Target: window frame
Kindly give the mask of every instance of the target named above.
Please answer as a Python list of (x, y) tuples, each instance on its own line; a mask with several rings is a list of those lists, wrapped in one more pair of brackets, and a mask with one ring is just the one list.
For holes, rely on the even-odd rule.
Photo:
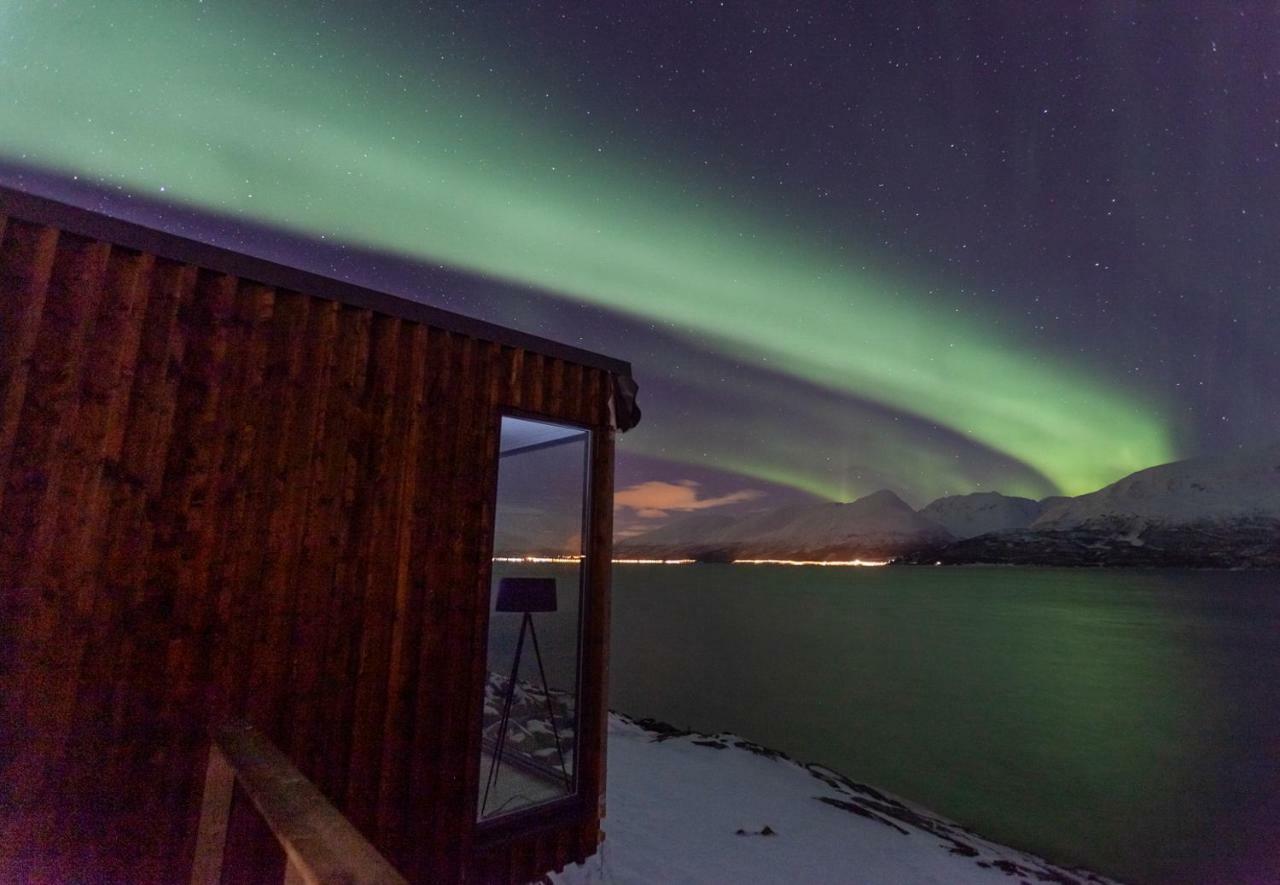
[[(478, 846), (484, 849), (539, 830), (580, 823), (585, 813), (595, 807), (595, 800), (583, 796), (581, 733), (586, 714), (598, 715), (594, 698), (586, 705), (582, 691), (586, 638), (585, 633), (596, 604), (590, 597), (591, 577), (593, 573), (594, 548), (592, 544), (594, 505), (592, 491), (594, 483), (599, 441), (598, 429), (590, 424), (523, 408), (503, 407), (496, 410), (493, 448), (490, 453), (494, 467), (488, 496), (487, 557), (483, 565), (482, 642), (476, 653), (485, 663), (480, 669), (482, 680), (476, 688), (475, 745), (471, 760), (477, 786), (468, 797), (470, 817)], [(581, 558), (578, 574), (578, 619), (575, 650), (576, 660), (574, 685), (576, 729), (573, 764), (573, 791), (567, 795), (486, 819), (480, 818), (478, 789), (483, 749), (483, 680), (487, 678), (493, 573), (493, 554), (497, 521), (502, 425), (507, 418), (574, 428), (585, 432), (581, 533)]]

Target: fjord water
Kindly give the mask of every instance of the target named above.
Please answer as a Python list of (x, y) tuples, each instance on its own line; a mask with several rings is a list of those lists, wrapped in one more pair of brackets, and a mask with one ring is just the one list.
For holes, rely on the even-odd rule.
[(613, 709), (703, 731), (729, 730), (805, 761), (819, 762), (953, 818), (992, 839), (1134, 882), (1238, 883), (1280, 881), (1280, 575), (1275, 573), (991, 568), (841, 568), (728, 565), (651, 566), (615, 566), (610, 701)]

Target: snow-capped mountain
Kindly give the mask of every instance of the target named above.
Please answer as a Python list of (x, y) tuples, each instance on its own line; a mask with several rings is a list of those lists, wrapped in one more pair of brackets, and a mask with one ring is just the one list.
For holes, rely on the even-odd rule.
[(1280, 443), (1245, 452), (1176, 462), (1139, 471), (1098, 491), (1073, 498), (1056, 496), (1039, 501), (990, 493), (943, 497), (916, 512), (891, 491), (880, 491), (852, 502), (794, 505), (735, 518), (722, 514), (695, 514), (616, 545), (619, 556), (718, 560), (756, 558), (807, 559), (895, 558), (916, 563), (1007, 563), (1052, 565), (1237, 566), (1280, 567)]
[(883, 490), (848, 503), (828, 503), (793, 505), (725, 521), (701, 514), (681, 520), (619, 544), (616, 549), (619, 557), (686, 557), (714, 560), (743, 558), (831, 559), (888, 557), (923, 546), (943, 543), (951, 537), (943, 527), (919, 514), (891, 491)]
[(1073, 498), (1060, 499), (1045, 506), (1041, 515), (1026, 529), (985, 534), (913, 553), (910, 558), (915, 562), (1218, 567), (1280, 567), (1280, 444), (1228, 455), (1180, 461), (1139, 471), (1098, 491)]
[(958, 540), (988, 533), (1027, 528), (1042, 513), (1041, 503), (1031, 499), (1004, 495), (997, 492), (982, 492), (963, 495), (947, 496), (935, 500), (919, 511), (921, 515), (941, 525)]
[(1061, 530), (1120, 520), (1138, 529), (1143, 524), (1175, 525), (1256, 517), (1280, 519), (1280, 443), (1263, 448), (1223, 456), (1185, 460), (1138, 471), (1098, 491), (1062, 501), (1048, 507), (1031, 526), (1037, 530)]

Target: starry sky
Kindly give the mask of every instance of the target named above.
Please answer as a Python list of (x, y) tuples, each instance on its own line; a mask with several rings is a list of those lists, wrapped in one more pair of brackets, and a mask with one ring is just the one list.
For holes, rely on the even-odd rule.
[(1036, 497), (1087, 492), (1147, 465), (1268, 442), (1280, 436), (1277, 282), (1280, 273), (1280, 14), (1274, 4), (1128, 3), (507, 3), (167, 2), (0, 3), (0, 182), (632, 360), (646, 419), (619, 443), (619, 523), (625, 534), (683, 512), (853, 498), (887, 486), (918, 507), (939, 495), (989, 489)]

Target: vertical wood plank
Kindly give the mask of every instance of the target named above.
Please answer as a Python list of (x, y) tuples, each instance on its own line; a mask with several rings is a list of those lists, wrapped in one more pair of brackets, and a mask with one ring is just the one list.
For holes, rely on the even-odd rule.
[(582, 381), (575, 410), (581, 422), (593, 425), (599, 425), (606, 422), (601, 420), (598, 401), (600, 394), (601, 384), (600, 379), (601, 371), (594, 368), (582, 367)]
[[(58, 544), (59, 493), (64, 475), (75, 475), (83, 401), (80, 389), (81, 379), (95, 333), (111, 248), (108, 244), (65, 237), (58, 242), (74, 254), (56, 263), (49, 291), (49, 301), (35, 354), (32, 384), (21, 420), (26, 428), (43, 424), (49, 436), (19, 437), (16, 444), (25, 450), (14, 456), (33, 455), (43, 460), (30, 476), (28, 489), (35, 494), (34, 528), (27, 551), (29, 573), (38, 580), (64, 588), (55, 572), (55, 550)], [(19, 502), (10, 498), (4, 504), (10, 512)], [(37, 446), (35, 453), (25, 449), (27, 444)]]
[(597, 804), (582, 825), (578, 854), (580, 858), (595, 850), (604, 804), (607, 742), (609, 650), (609, 629), (611, 618), (611, 598), (613, 511), (612, 507), (615, 447), (614, 432), (610, 427), (597, 427), (593, 435), (588, 592), (584, 645), (582, 689), (586, 700), (583, 710), (583, 770), (580, 783), (584, 795), (597, 798)]
[[(451, 880), (459, 874), (460, 848), (456, 841), (462, 837), (453, 788), (444, 769), (458, 763), (446, 722), (449, 704), (440, 701), (458, 691), (457, 646), (465, 643), (465, 633), (457, 633), (458, 585), (460, 578), (460, 548), (464, 541), (466, 515), (464, 485), (475, 481), (467, 474), (469, 433), (474, 414), (470, 398), (449, 403), (446, 385), (436, 403), (437, 417), (432, 423), (434, 439), (431, 444), (440, 450), (442, 460), (426, 491), (426, 518), (430, 524), (423, 558), (430, 564), (423, 576), (427, 582), (413, 705), (417, 739), (410, 779), (414, 793), (439, 808), (450, 810), (418, 845), (418, 863), (423, 872)], [(448, 334), (448, 372), (461, 383), (472, 379), (475, 368), (475, 341), (452, 333)]]
[(71, 793), (77, 788), (77, 751), (67, 745), (81, 743), (87, 721), (78, 712), (83, 661), (94, 634), (92, 618), (98, 585), (95, 572), (87, 569), (106, 518), (106, 462), (123, 419), (133, 364), (137, 355), (151, 258), (116, 249), (110, 253), (97, 298), (97, 314), (84, 338), (82, 362), (73, 383), (78, 406), (60, 442), (63, 464), (50, 498), (49, 517), (52, 551), (44, 577), (50, 586), (63, 588), (63, 601), (66, 611), (56, 634), (64, 677), (50, 682), (39, 700), (58, 730), (46, 764), (46, 776), (61, 784), (64, 792)]
[(292, 379), (293, 396), (287, 429), (283, 432), (273, 489), (278, 498), (265, 541), (268, 546), (263, 591), (270, 603), (269, 615), (264, 621), (264, 632), (255, 643), (253, 670), (258, 674), (260, 684), (248, 696), (249, 719), (282, 748), (288, 748), (293, 707), (289, 700), (289, 669), (299, 614), (296, 594), (302, 558), (306, 519), (316, 471), (314, 453), (322, 430), (329, 389), (329, 380), (335, 364), (339, 306), (332, 302), (312, 300), (306, 332), (301, 336), (297, 376)]
[(591, 423), (582, 407), (582, 393), (584, 373), (584, 367), (576, 364), (567, 364), (565, 371), (562, 413), (568, 416), (570, 420), (580, 423)]
[[(109, 246), (80, 238), (60, 237), (30, 358), (26, 393), (18, 410), (0, 521), (0, 587), (18, 598), (17, 618), (4, 626), (18, 648), (16, 665), (4, 675), (4, 724), (24, 737), (8, 742), (1, 761), (6, 806), (15, 810), (5, 821), (23, 821), (38, 842), (55, 827), (66, 793), (59, 788), (63, 772), (55, 768), (70, 729), (64, 706), (45, 704), (45, 693), (58, 691), (73, 677), (78, 648), (51, 641), (63, 630), (76, 634), (84, 628), (74, 623), (73, 595), (51, 581), (48, 571), (55, 552), (57, 494), (79, 407), (78, 381), (84, 346), (96, 313)], [(1, 845), (9, 842), (9, 828), (0, 831)], [(27, 811), (36, 815), (24, 821)]]
[[(209, 582), (213, 546), (221, 526), (215, 493), (222, 438), (217, 421), (229, 387), (243, 359), (242, 330), (233, 320), (237, 280), (222, 273), (199, 271), (192, 299), (177, 315), (187, 341), (173, 411), (174, 438), (166, 450), (160, 495), (153, 506), (154, 531), (147, 569), (147, 602), (162, 614), (152, 645), (134, 647), (128, 680), (118, 685), (113, 703), (128, 713), (123, 726), (105, 732), (82, 750), (88, 757), (106, 759), (107, 778), (86, 783), (79, 789), (96, 807), (113, 806), (133, 825), (124, 833), (148, 857), (162, 844), (171, 844), (190, 814), (191, 806), (182, 800), (196, 790), (210, 684), (209, 667), (220, 632), (214, 620), (215, 596)], [(153, 789), (113, 795), (101, 789), (105, 782), (108, 791), (121, 783), (149, 783)], [(155, 815), (149, 826), (142, 821)]]
[[(42, 581), (52, 545), (55, 492), (64, 464), (67, 435), (72, 432), (79, 406), (77, 383), (86, 341), (95, 313), (110, 247), (78, 238), (58, 239), (57, 258), (44, 288), (46, 307), (37, 315), (34, 306), (15, 311), (16, 346), (29, 352), (23, 359), (23, 366), (13, 373), (27, 375), (22, 401), (12, 417), (5, 415), (6, 423), (16, 421), (2, 502), (6, 518), (0, 526), (0, 585), (17, 587)], [(47, 631), (53, 625), (45, 618), (37, 625)], [(29, 328), (39, 319), (38, 332)]]
[(469, 823), (477, 818), (484, 690), (488, 677), (488, 644), (492, 572), (494, 509), (497, 490), (502, 408), (506, 403), (513, 380), (509, 374), (510, 356), (495, 345), (489, 345), (484, 352), (485, 370), (477, 386), (480, 393), (474, 435), (474, 450), (477, 465), (474, 486), (476, 525), (481, 527), (480, 536), (475, 543), (476, 559), (469, 567), (470, 588), (464, 583), (461, 588), (467, 591), (474, 606), (469, 618), (471, 624), (469, 643), (472, 650), (465, 684), (468, 695), (457, 702), (465, 716), (459, 729), (464, 739), (461, 769), (465, 776), (461, 789), (463, 819)]
[(566, 415), (565, 405), (566, 365), (562, 359), (547, 359), (544, 364), (547, 372), (543, 380), (546, 390), (544, 401), (546, 410), (553, 416), (562, 416)]
[(347, 737), (334, 728), (340, 702), (335, 694), (350, 688), (343, 678), (343, 636), (351, 628), (353, 595), (346, 563), (351, 525), (350, 508), (365, 435), (359, 432), (360, 407), (369, 359), (370, 312), (348, 308), (341, 313), (339, 345), (317, 465), (321, 472), (308, 516), (307, 544), (302, 575), (305, 584), (298, 592), (299, 622), (312, 628), (308, 640), (293, 647), (295, 669), (291, 684), (294, 705), (293, 762), (328, 795), (341, 796), (345, 766), (334, 758), (344, 756)]
[(105, 296), (83, 376), (80, 424), (83, 430), (77, 475), (64, 478), (64, 505), (71, 504), (58, 533), (66, 550), (62, 557), (72, 569), (66, 580), (77, 591), (77, 610), (89, 615), (112, 493), (119, 480), (118, 465), (125, 437), (130, 397), (141, 347), (154, 257), (141, 253), (118, 250), (113, 252), (107, 274)]
[(459, 867), (464, 869), (472, 850), (474, 810), (478, 788), (481, 729), (480, 706), (487, 669), (487, 623), (490, 594), (493, 506), (500, 424), (497, 401), (502, 369), (499, 347), (489, 342), (474, 342), (472, 390), (464, 447), (467, 457), (464, 480), (458, 490), (463, 518), (453, 546), (458, 569), (455, 587), (456, 601), (451, 629), (463, 640), (452, 647), (457, 682), (452, 698), (439, 701), (446, 712), (442, 720), (452, 742), (447, 781), (451, 807), (457, 808), (455, 834), (448, 837), (457, 848)]
[(306, 419), (304, 413), (313, 389), (307, 386), (307, 373), (313, 366), (308, 335), (316, 330), (312, 298), (292, 292), (273, 292), (272, 314), (265, 351), (260, 392), (254, 397), (248, 420), (253, 428), (254, 443), (250, 458), (248, 511), (237, 546), (240, 551), (232, 579), (240, 587), (242, 606), (231, 639), (228, 662), (228, 710), (231, 715), (245, 716), (265, 728), (265, 714), (278, 690), (278, 672), (265, 669), (273, 650), (279, 652), (291, 629), (286, 597), (280, 590), (281, 570), (287, 567), (291, 549), (284, 532), (297, 504), (300, 483), (291, 472), (291, 457)]
[(4, 492), (8, 484), (9, 466), (32, 366), (32, 355), (43, 314), (60, 232), (53, 228), (19, 222), (7, 225), (0, 242), (0, 507), (4, 507)]
[(523, 363), (522, 394), (521, 408), (529, 412), (538, 413), (543, 412), (544, 392), (546, 384), (544, 373), (544, 367), (546, 360), (541, 354), (525, 351)]
[[(104, 496), (107, 500), (102, 532), (89, 556), (97, 563), (82, 581), (93, 586), (92, 606), (85, 630), (86, 649), (76, 680), (74, 738), (67, 750), (69, 765), (80, 769), (73, 782), (98, 784), (76, 814), (81, 821), (93, 812), (93, 798), (105, 792), (109, 797), (132, 742), (120, 739), (103, 758), (103, 741), (112, 742), (103, 726), (130, 723), (135, 727), (149, 725), (154, 709), (146, 704), (134, 706), (127, 702), (134, 669), (147, 674), (154, 659), (141, 652), (155, 644), (148, 624), (132, 616), (132, 595), (142, 593), (145, 558), (151, 536), (146, 519), (148, 493), (158, 495), (177, 387), (177, 371), (186, 340), (176, 319), (181, 306), (193, 295), (195, 270), (168, 262), (150, 274), (146, 283), (147, 307), (143, 312), (136, 368), (129, 396), (112, 394), (112, 407), (127, 411), (128, 434), (120, 434), (118, 463), (103, 466), (112, 480)], [(116, 781), (116, 796), (122, 793)]]
[(264, 468), (273, 434), (274, 418), (273, 397), (267, 394), (268, 377), (276, 366), (272, 346), (279, 342), (281, 325), (292, 333), (300, 331), (292, 322), (296, 315), (287, 311), (277, 317), (277, 295), (271, 287), (241, 281), (235, 300), (234, 323), (241, 331), (237, 345), (245, 353), (221, 403), (216, 423), (219, 428), (221, 459), (217, 467), (213, 495), (225, 525), (214, 540), (209, 579), (216, 623), (222, 627), (224, 640), (217, 644), (210, 666), (212, 683), (208, 711), (213, 722), (241, 716), (243, 710), (236, 705), (238, 683), (243, 682), (249, 661), (247, 649), (264, 609), (258, 585), (262, 554), (263, 514), (269, 512), (268, 477)]
[(503, 354), (505, 374), (502, 390), (502, 402), (504, 406), (517, 409), (523, 407), (524, 349), (518, 348), (503, 347)]
[(225, 343), (216, 392), (200, 435), (202, 448), (208, 448), (204, 482), (199, 491), (205, 516), (185, 542), (184, 567), (192, 587), (183, 594), (191, 601), (181, 619), (189, 634), (188, 655), (181, 660), (184, 671), (168, 674), (191, 687), (179, 724), (170, 737), (167, 762), (133, 758), (128, 778), (160, 785), (143, 804), (136, 818), (163, 821), (167, 826), (152, 825), (147, 832), (165, 844), (175, 860), (189, 857), (195, 846), (197, 810), (193, 804), (183, 805), (175, 799), (199, 788), (200, 769), (189, 760), (198, 760), (206, 739), (198, 728), (227, 717), (230, 691), (223, 674), (239, 619), (250, 615), (249, 609), (231, 610), (231, 596), (245, 597), (226, 570), (229, 562), (235, 561), (236, 533), (245, 519), (244, 466), (255, 429), (245, 423), (250, 411), (249, 398), (260, 388), (267, 330), (275, 305), (271, 289), (234, 278), (218, 278), (215, 304), (226, 304), (220, 325), (225, 331)]
[(381, 756), (379, 744), (385, 709), (397, 590), (396, 541), (400, 531), (397, 525), (406, 448), (409, 440), (406, 404), (414, 402), (409, 389), (414, 373), (410, 371), (413, 343), (412, 327), (391, 317), (374, 317), (369, 385), (366, 394), (370, 436), (378, 442), (367, 448), (361, 474), (368, 479), (352, 519), (358, 531), (353, 554), (359, 565), (352, 577), (352, 591), (359, 601), (359, 629), (351, 639), (351, 656), (346, 665), (346, 677), (353, 690), (346, 694), (351, 707), (342, 713), (352, 723), (350, 737), (342, 763), (346, 767), (345, 808), (354, 825), (366, 832), (374, 831)]
[(411, 331), (411, 359), (406, 395), (407, 415), (405, 457), (400, 471), (397, 514), (395, 594), (379, 775), (377, 826), (383, 848), (400, 868), (413, 869), (417, 861), (402, 810), (407, 801), (411, 763), (412, 724), (410, 720), (416, 662), (421, 626), (421, 600), (424, 589), (427, 526), (422, 518), (425, 509), (421, 503), (423, 476), (430, 483), (441, 449), (428, 444), (434, 438), (429, 422), (447, 380), (443, 334), (418, 325)]
[[(27, 627), (45, 603), (36, 589), (16, 584), (23, 563), (14, 556), (22, 552), (20, 545), (13, 545), (8, 554), (0, 552), (0, 675), (0, 806), (9, 811), (0, 821), (0, 856), (19, 858), (29, 853), (35, 822), (32, 815), (39, 806), (39, 798), (31, 794), (34, 760), (21, 752), (18, 735), (30, 734), (39, 722), (26, 703), (26, 690), (36, 672), (37, 645), (29, 638)], [(8, 523), (5, 495), (10, 483), (10, 467), (32, 366), (32, 360), (53, 267), (59, 235), (57, 230), (19, 221), (7, 222), (0, 238), (0, 516)]]

